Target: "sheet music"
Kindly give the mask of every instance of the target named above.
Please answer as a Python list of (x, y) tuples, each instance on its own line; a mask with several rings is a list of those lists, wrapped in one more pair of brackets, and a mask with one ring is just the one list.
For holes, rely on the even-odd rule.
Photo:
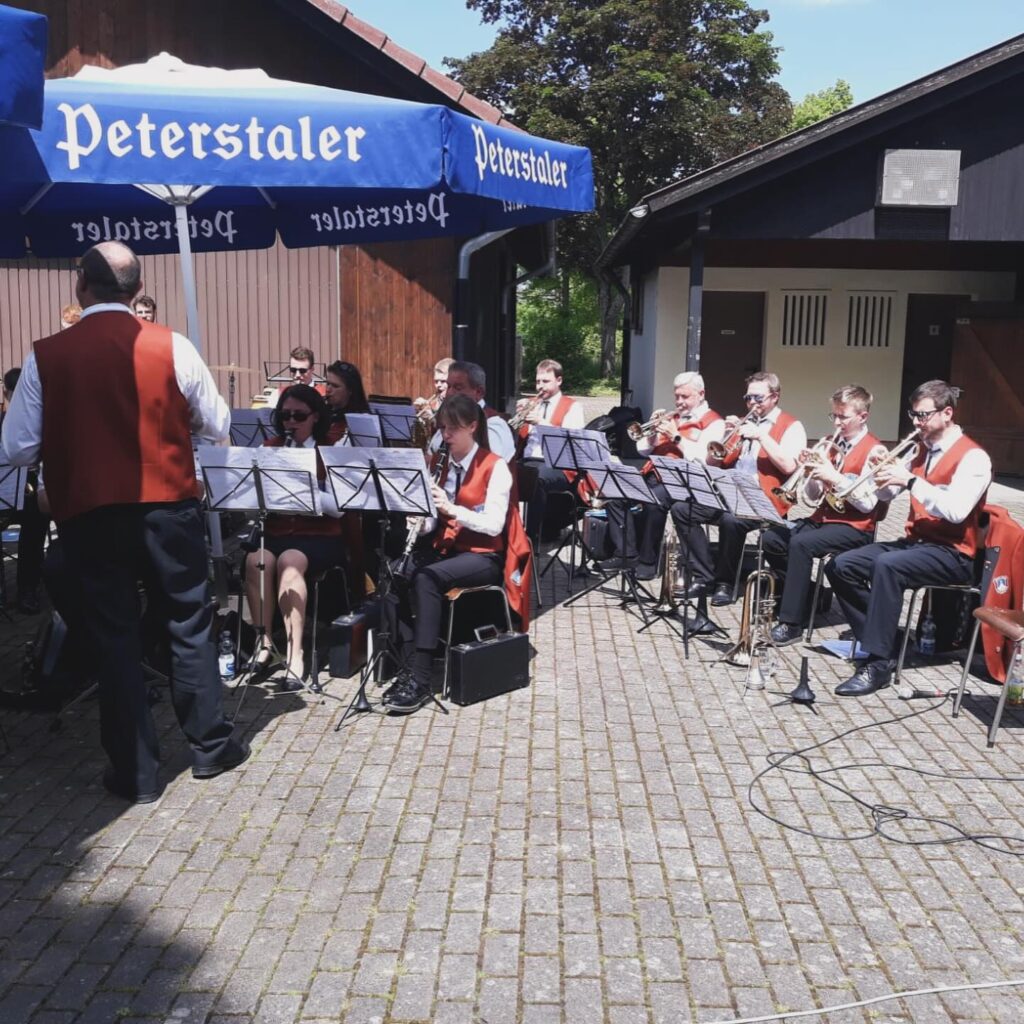
[(13, 465), (3, 460), (0, 464), (0, 512), (22, 510), (24, 506), (25, 489), (27, 474), (27, 467)]
[(321, 494), (317, 480), (316, 448), (262, 447), (258, 448), (202, 446), (196, 452), (206, 493), (206, 499), (210, 509), (255, 512), (261, 509), (253, 466), (260, 468), (260, 484), (265, 509), (286, 514), (321, 515)]
[(747, 518), (753, 518), (775, 524), (785, 524), (786, 520), (780, 516), (770, 498), (765, 494), (756, 478), (741, 477), (738, 481), (738, 489), (746, 503), (749, 513), (737, 509), (737, 515)]
[(345, 419), (348, 432), (337, 442), (337, 446), (346, 447), (383, 447), (383, 440), (381, 420), (378, 415), (371, 413), (345, 413)]
[(601, 497), (607, 500), (624, 500), (649, 504), (657, 504), (657, 500), (650, 489), (638, 467), (620, 464), (606, 463), (600, 467), (588, 469), (588, 473), (597, 485)]
[[(328, 487), (324, 500), (333, 501), (341, 511), (381, 511), (436, 516), (427, 468), (423, 453), (417, 449), (341, 447), (336, 446), (320, 450), (328, 475)], [(371, 470), (371, 462), (377, 471), (377, 483)]]
[(721, 510), (723, 506), (710, 475), (710, 468), (698, 460), (673, 458), (669, 456), (651, 456), (651, 462), (655, 467), (662, 482), (673, 501), (688, 501), (692, 498), (696, 505), (706, 508)]
[(573, 471), (577, 469), (600, 469), (609, 462), (611, 455), (606, 435), (602, 432), (578, 428), (565, 428), (546, 425), (536, 425), (535, 430), (539, 438), (545, 462), (554, 468)]
[(230, 441), (231, 445), (243, 447), (260, 447), (263, 443), (272, 433), (271, 423), (272, 409), (231, 409)]
[(385, 440), (392, 441), (408, 441), (412, 438), (413, 426), (416, 419), (416, 411), (413, 405), (397, 405), (375, 402), (369, 402), (371, 412), (379, 416)]

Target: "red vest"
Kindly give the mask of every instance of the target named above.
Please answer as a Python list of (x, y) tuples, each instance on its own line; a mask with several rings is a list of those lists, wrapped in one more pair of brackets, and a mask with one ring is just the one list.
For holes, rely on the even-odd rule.
[(47, 494), (57, 523), (97, 508), (111, 505), (182, 501), (199, 495), (190, 434), (190, 411), (175, 378), (172, 335), (168, 327), (141, 321), (126, 313), (108, 310), (83, 317), (77, 324), (34, 344), (43, 397), (41, 461), (45, 464)]
[[(906, 526), (906, 536), (914, 540), (931, 542), (950, 546), (970, 557), (974, 556), (978, 548), (979, 516), (985, 501), (984, 493), (963, 523), (953, 523), (929, 514), (910, 489), (910, 508)], [(963, 434), (938, 460), (932, 467), (926, 476), (923, 468), (927, 457), (927, 447), (922, 444), (916, 457), (910, 465), (911, 473), (936, 485), (948, 485), (952, 480), (955, 472), (965, 454), (981, 447)]]
[[(272, 513), (266, 518), (266, 532), (268, 536), (318, 536), (339, 537), (343, 532), (343, 521), (351, 517), (337, 518), (325, 515), (317, 516), (308, 516)], [(326, 470), (317, 451), (317, 477), (320, 482), (326, 480)], [(263, 445), (268, 447), (282, 447), (285, 439), (276, 436), (267, 439)]]
[[(985, 607), (1018, 610), (1024, 607), (1024, 529), (1014, 521), (1006, 509), (995, 505), (986, 505), (982, 512), (990, 517), (985, 543), (987, 588), (982, 594), (982, 603)], [(993, 678), (1004, 683), (1016, 645), (1007, 641), (997, 630), (982, 624), (981, 635), (986, 665)]]
[[(772, 493), (772, 489), (781, 485), (785, 480), (780, 471), (765, 453), (762, 445), (756, 464), (760, 486), (775, 506), (780, 516), (786, 517), (790, 507), (778, 497)], [(769, 437), (777, 443), (781, 443), (782, 438), (789, 426), (796, 422), (795, 417), (781, 410), (776, 420), (772, 425), (769, 432)]]
[[(824, 499), (811, 516), (811, 520), (818, 523), (837, 523), (844, 524), (865, 532), (871, 530), (881, 511), (881, 504), (877, 503), (871, 512), (865, 513), (853, 507), (850, 502), (846, 502), (844, 513), (837, 513)], [(842, 473), (859, 476), (863, 470), (869, 453), (881, 441), (869, 431), (847, 455), (843, 464)]]
[[(709, 409), (703, 416), (696, 420), (679, 421), (678, 413), (675, 415), (676, 429), (675, 433), (688, 440), (693, 441), (699, 439), (701, 433), (714, 423), (723, 419), (718, 413)], [(649, 456), (665, 456), (675, 458), (681, 458), (682, 454), (678, 446), (672, 439), (668, 438), (657, 443), (650, 449)], [(649, 459), (642, 468), (643, 475), (647, 475), (654, 469), (653, 464)]]
[[(504, 551), (505, 541), (502, 535), (490, 536), (462, 527), (453, 518), (443, 521), (434, 541), (435, 547), (440, 551), (473, 552), (480, 553)], [(456, 504), (475, 510), (485, 503), (488, 484), (495, 465), (502, 460), (497, 455), (479, 446), (454, 498)], [(439, 483), (442, 488), (450, 470), (450, 462), (442, 474)], [(437, 461), (435, 455), (432, 464)]]

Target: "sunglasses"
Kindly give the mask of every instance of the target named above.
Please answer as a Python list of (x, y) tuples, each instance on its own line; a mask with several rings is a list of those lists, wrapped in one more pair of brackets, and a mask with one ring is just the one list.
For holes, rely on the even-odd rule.
[(771, 397), (771, 393), (762, 395), (748, 394), (743, 395), (743, 400), (747, 403), (758, 404), (762, 403)]
[(303, 423), (311, 416), (311, 412), (305, 412), (298, 410), (281, 410), (280, 415), (281, 421), (293, 420), (298, 423)]
[(933, 409), (929, 410), (921, 410), (917, 411), (913, 410), (908, 410), (907, 414), (909, 419), (914, 422), (925, 422), (938, 412), (943, 411), (939, 409)]
[(294, 376), (298, 375), (302, 375), (308, 372), (313, 368), (309, 367), (305, 367), (289, 366), (290, 373)]

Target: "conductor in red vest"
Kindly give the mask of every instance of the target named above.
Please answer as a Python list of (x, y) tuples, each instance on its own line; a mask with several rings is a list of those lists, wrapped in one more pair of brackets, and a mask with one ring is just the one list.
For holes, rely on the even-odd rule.
[(953, 420), (959, 390), (944, 381), (934, 380), (922, 384), (910, 395), (910, 418), (918, 434), (919, 448), (908, 464), (897, 460), (877, 471), (872, 484), (877, 501), (889, 501), (904, 490), (909, 491), (910, 507), (903, 540), (876, 543), (839, 555), (825, 571), (860, 646), (869, 656), (853, 675), (835, 689), (839, 696), (865, 696), (890, 685), (899, 640), (899, 619), (905, 590), (929, 585), (966, 584), (973, 580), (974, 562), (979, 543), (979, 518), (992, 477), (991, 459)]
[[(715, 460), (709, 454), (708, 463), (732, 469), (739, 474), (756, 479), (765, 495), (774, 503), (780, 515), (786, 516), (789, 507), (773, 494), (773, 489), (786, 480), (795, 470), (799, 455), (807, 446), (806, 430), (799, 420), (779, 407), (781, 385), (778, 376), (771, 372), (757, 372), (746, 378), (745, 402), (748, 410), (742, 421), (733, 416), (726, 419), (725, 442), (728, 452), (724, 460)], [(734, 585), (747, 534), (758, 526), (756, 521), (738, 518), (729, 511), (717, 517), (719, 544), (714, 570), (712, 606), (730, 605), (735, 599)]]
[(138, 581), (145, 578), (148, 601), (157, 603), (168, 633), (172, 656), (171, 697), (175, 713), (192, 750), (193, 777), (210, 778), (239, 765), (249, 754), (248, 746), (233, 739), (231, 725), (224, 716), (216, 653), (211, 637), (213, 609), (209, 599), (207, 554), (190, 433), (218, 442), (228, 437), (229, 412), (196, 348), (167, 327), (138, 320), (129, 307), (142, 286), (136, 254), (120, 243), (104, 242), (82, 255), (75, 293), (84, 311), (78, 324), (33, 344), (3, 430), (3, 445), (10, 461), (21, 466), (44, 462), (48, 497), (69, 565), (81, 585), (85, 625), (91, 632), (100, 689), (101, 739), (111, 763), (102, 780), (109, 792), (133, 802), (150, 803), (161, 796), (157, 735), (142, 674)]

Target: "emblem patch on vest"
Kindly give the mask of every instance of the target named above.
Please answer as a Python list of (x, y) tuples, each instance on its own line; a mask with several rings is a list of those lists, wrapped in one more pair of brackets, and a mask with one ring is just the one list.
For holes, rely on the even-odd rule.
[(992, 585), (996, 593), (1000, 595), (1004, 595), (1009, 591), (1010, 585), (1009, 577), (1006, 575), (1002, 575), (994, 578)]

